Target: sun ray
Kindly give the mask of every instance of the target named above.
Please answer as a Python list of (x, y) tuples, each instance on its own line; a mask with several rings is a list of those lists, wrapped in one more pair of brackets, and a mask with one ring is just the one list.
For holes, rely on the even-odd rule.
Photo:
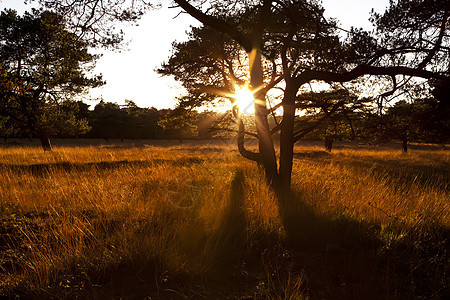
[(255, 111), (254, 106), (255, 101), (254, 98), (253, 92), (249, 89), (248, 84), (247, 84), (243, 86), (235, 86), (235, 92), (233, 96), (233, 98), (235, 98), (233, 105), (236, 105), (241, 113), (250, 114), (254, 114)]

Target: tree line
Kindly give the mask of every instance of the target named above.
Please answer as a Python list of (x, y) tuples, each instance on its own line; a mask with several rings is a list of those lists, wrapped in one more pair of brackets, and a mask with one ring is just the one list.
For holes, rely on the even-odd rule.
[[(144, 139), (210, 139), (219, 136), (209, 129), (215, 121), (221, 114), (216, 112), (208, 111), (201, 112), (193, 111), (181, 111), (177, 109), (163, 109), (159, 110), (153, 107), (149, 108), (138, 107), (133, 101), (126, 100), (124, 106), (111, 102), (100, 101), (92, 110), (89, 105), (81, 101), (65, 101), (53, 109), (60, 111), (58, 118), (52, 120), (54, 125), (48, 126), (48, 138), (93, 138), (109, 140), (114, 139), (133, 139), (137, 140)], [(0, 135), (6, 142), (8, 138), (32, 138), (39, 137), (34, 134), (35, 130), (30, 131), (29, 128), (20, 123), (16, 123), (11, 118), (0, 116)], [(65, 123), (59, 120), (70, 116)], [(49, 150), (43, 144), (44, 150)]]
[[(226, 112), (189, 110), (181, 108), (169, 109), (144, 108), (137, 106), (132, 100), (126, 100), (124, 105), (102, 100), (92, 108), (82, 101), (64, 101), (57, 109), (61, 111), (59, 118), (66, 118), (64, 123), (55, 119), (49, 129), (52, 138), (92, 138), (108, 140), (113, 139), (132, 139), (136, 140), (147, 139), (172, 139), (176, 140), (195, 139), (233, 139), (240, 128), (233, 119), (231, 110)], [(310, 128), (302, 139), (307, 140), (323, 141), (325, 150), (332, 151), (333, 141), (357, 141), (376, 144), (399, 140), (405, 153), (409, 142), (434, 143), (444, 145), (449, 142), (450, 122), (450, 108), (448, 100), (450, 93), (450, 87), (437, 83), (430, 97), (418, 98), (411, 101), (402, 100), (395, 103), (380, 114), (375, 107), (370, 108), (362, 106), (361, 103), (372, 103), (373, 99), (361, 99), (350, 109), (344, 106), (323, 122), (316, 121), (321, 115), (313, 111), (297, 118), (296, 123), (299, 128)], [(25, 138), (35, 137), (27, 128), (14, 123), (12, 119), (0, 115), (0, 135), (5, 140), (16, 137)], [(347, 93), (321, 92), (305, 94), (304, 97), (315, 99), (330, 99), (351, 102), (358, 98)], [(247, 134), (257, 138), (253, 115), (246, 115), (244, 119), (247, 127)], [(275, 135), (274, 140), (280, 140), (279, 135)]]

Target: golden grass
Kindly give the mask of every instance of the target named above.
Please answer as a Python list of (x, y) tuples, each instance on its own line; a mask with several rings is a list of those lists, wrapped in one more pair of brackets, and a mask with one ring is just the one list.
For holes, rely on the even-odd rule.
[(296, 166), (293, 177), (293, 184), (308, 195), (304, 200), (315, 207), (318, 211), (327, 212), (344, 211), (361, 220), (372, 222), (386, 222), (394, 217), (410, 224), (416, 222), (418, 218), (432, 220), (437, 223), (450, 226), (450, 203), (449, 198), (450, 153), (446, 151), (417, 151), (404, 155), (398, 151), (374, 151), (338, 150), (330, 154), (316, 150), (317, 155), (321, 158), (298, 159), (294, 162)]
[(450, 225), (450, 211), (448, 178), (450, 155), (445, 151), (413, 151), (406, 155), (390, 150), (338, 150), (328, 153), (313, 147), (297, 147), (293, 176), (293, 190), (288, 213), (280, 216), (278, 200), (269, 188), (256, 165), (240, 157), (232, 146), (182, 146), (168, 147), (124, 148), (89, 147), (57, 147), (52, 153), (44, 153), (38, 148), (0, 148), (0, 295), (29, 297), (82, 298), (143, 298), (148, 295), (157, 298), (218, 298), (251, 296), (257, 298), (297, 299), (304, 298), (347, 298), (369, 296), (396, 298), (447, 294), (442, 288), (448, 280), (448, 229)]

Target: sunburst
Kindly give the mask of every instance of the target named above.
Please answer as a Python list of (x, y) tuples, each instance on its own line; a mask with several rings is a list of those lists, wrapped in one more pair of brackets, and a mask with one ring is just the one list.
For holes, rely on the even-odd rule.
[(255, 110), (254, 105), (255, 102), (253, 92), (250, 90), (248, 85), (243, 85), (245, 86), (236, 86), (235, 88), (235, 92), (233, 96), (234, 99), (235, 97), (235, 102), (232, 104), (237, 105), (241, 113), (250, 114), (254, 114)]

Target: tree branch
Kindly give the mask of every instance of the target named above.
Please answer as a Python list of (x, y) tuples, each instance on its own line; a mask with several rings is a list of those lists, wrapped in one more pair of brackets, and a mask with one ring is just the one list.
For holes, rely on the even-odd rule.
[(426, 58), (419, 64), (417, 68), (419, 69), (423, 69), (433, 57), (440, 48), (443, 38), (445, 34), (445, 30), (448, 17), (448, 11), (446, 11), (444, 15), (441, 23), (440, 32), (438, 37), (434, 46), (428, 54)]
[(332, 116), (332, 114), (345, 102), (342, 100), (338, 102), (337, 102), (330, 111), (328, 111), (324, 110), (326, 114), (322, 117), (313, 125), (307, 128), (300, 130), (295, 133), (294, 134), (294, 143), (296, 142), (315, 129), (322, 123), (327, 119)]
[[(228, 128), (210, 127), (209, 130), (210, 132), (223, 131), (239, 133), (239, 130), (232, 129)], [(255, 137), (256, 138), (258, 137), (256, 133), (248, 132), (249, 131), (244, 131), (244, 134)]]
[(303, 84), (314, 80), (318, 80), (340, 82), (347, 82), (355, 79), (363, 75), (386, 75), (390, 76), (403, 75), (407, 75), (416, 77), (442, 79), (448, 79), (449, 77), (442, 74), (420, 69), (401, 66), (385, 67), (380, 67), (364, 65), (359, 65), (349, 72), (337, 73), (326, 71), (307, 70), (303, 72), (294, 79), (298, 84)]
[(244, 144), (245, 136), (245, 126), (241, 118), (240, 117), (238, 121), (239, 125), (239, 128), (237, 137), (238, 147), (239, 152), (243, 157), (256, 162), (260, 163), (261, 159), (260, 158), (260, 154), (246, 149)]
[(189, 1), (183, 0), (174, 0), (177, 4), (193, 17), (205, 25), (227, 34), (231, 36), (235, 40), (244, 48), (247, 53), (249, 53), (252, 51), (253, 47), (251, 40), (246, 35), (239, 31), (234, 27), (226, 22), (218, 18), (213, 17), (204, 13), (190, 4)]

